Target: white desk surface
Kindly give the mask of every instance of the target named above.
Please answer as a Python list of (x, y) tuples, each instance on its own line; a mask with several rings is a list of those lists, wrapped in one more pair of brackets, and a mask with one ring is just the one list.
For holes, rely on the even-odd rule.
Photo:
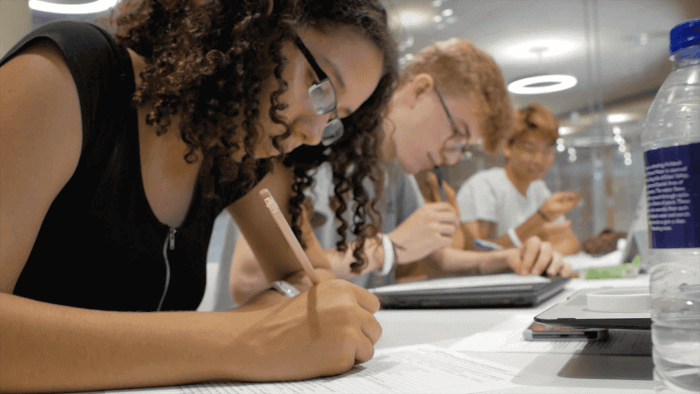
[[(471, 356), (523, 369), (513, 382), (522, 386), (510, 389), (491, 391), (486, 393), (633, 393), (638, 394), (653, 393), (653, 365), (651, 357), (625, 356), (580, 355), (549, 353), (544, 354), (530, 353), (504, 353), (464, 352)], [(408, 345), (429, 343), (448, 348), (467, 336), (490, 330), (504, 321), (518, 315), (533, 317), (554, 305), (563, 301), (577, 290), (593, 287), (627, 287), (648, 285), (649, 275), (641, 275), (637, 278), (596, 280), (574, 279), (567, 284), (564, 291), (541, 305), (533, 308), (421, 310), (381, 310), (375, 315), (383, 328), (383, 334), (376, 346), (377, 349)]]
[[(465, 352), (466, 355), (515, 367), (522, 371), (511, 381), (521, 386), (508, 389), (490, 391), (486, 393), (535, 393), (539, 394), (554, 393), (610, 393), (635, 394), (654, 393), (652, 375), (653, 365), (651, 356), (608, 356), (554, 353), (478, 352)], [(473, 334), (488, 331), (504, 321), (518, 315), (532, 317), (560, 302), (579, 289), (594, 287), (648, 286), (649, 275), (641, 275), (637, 278), (596, 280), (574, 279), (568, 283), (564, 291), (541, 305), (530, 308), (449, 309), (441, 310), (380, 310), (375, 314), (383, 329), (382, 337), (376, 345), (376, 349), (384, 349), (408, 345), (431, 344), (446, 348)]]

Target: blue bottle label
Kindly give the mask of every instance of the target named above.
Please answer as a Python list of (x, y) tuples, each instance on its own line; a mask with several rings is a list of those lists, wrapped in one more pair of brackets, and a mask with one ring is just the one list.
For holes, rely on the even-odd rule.
[(666, 147), (645, 152), (648, 207), (648, 218), (651, 231), (651, 248), (696, 248), (700, 247), (700, 187), (700, 142), (686, 145)]

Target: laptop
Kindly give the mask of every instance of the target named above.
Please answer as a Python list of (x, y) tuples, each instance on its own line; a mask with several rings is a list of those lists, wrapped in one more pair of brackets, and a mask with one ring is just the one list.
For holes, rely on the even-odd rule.
[(382, 308), (388, 309), (409, 308), (428, 308), (432, 309), (445, 308), (511, 307), (526, 307), (535, 306), (547, 300), (563, 290), (564, 286), (571, 278), (548, 278), (540, 276), (520, 276), (513, 273), (507, 274), (457, 277), (433, 279), (378, 287), (368, 290), (379, 298)]

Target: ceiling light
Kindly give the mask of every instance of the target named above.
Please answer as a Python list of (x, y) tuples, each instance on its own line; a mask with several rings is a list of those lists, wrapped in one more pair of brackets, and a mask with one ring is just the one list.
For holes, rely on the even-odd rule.
[(611, 114), (607, 116), (607, 122), (610, 123), (622, 123), (627, 121), (631, 119), (630, 115), (626, 114)]
[(437, 15), (433, 17), (432, 20), (434, 23), (438, 23), (442, 22), (443, 18), (441, 17), (443, 16)]
[(632, 160), (631, 158), (625, 158), (625, 162), (624, 160), (625, 165), (629, 166), (630, 165), (631, 165), (633, 161)]
[(571, 33), (562, 32), (552, 37), (544, 37), (540, 36), (520, 38), (514, 38), (509, 36), (500, 43), (494, 45), (490, 51), (496, 59), (499, 64), (503, 62), (518, 62), (521, 67), (523, 61), (529, 61), (534, 62), (540, 60), (537, 55), (533, 52), (533, 48), (546, 48), (546, 52), (543, 54), (548, 62), (554, 60), (567, 59), (577, 55), (585, 51), (585, 40), (577, 36), (570, 35)]
[(573, 87), (577, 84), (577, 80), (575, 77), (568, 75), (559, 75), (554, 74), (550, 75), (544, 75), (519, 79), (509, 84), (507, 88), (510, 93), (517, 94), (521, 94), (525, 95), (532, 94), (542, 94), (562, 91)]
[(417, 26), (422, 25), (428, 22), (429, 16), (423, 12), (407, 10), (399, 12), (399, 18), (400, 22), (403, 27), (413, 27)]
[(36, 0), (29, 0), (28, 7), (33, 10), (52, 13), (67, 14), (82, 14), (97, 13), (105, 11), (115, 6), (119, 0), (97, 0), (80, 4), (59, 4), (48, 1)]
[(612, 129), (613, 134), (617, 135), (621, 134), (621, 130), (620, 127), (616, 126), (615, 125)]
[[(563, 126), (558, 128), (558, 134), (561, 135), (566, 135), (571, 134), (573, 130), (572, 129), (571, 127), (567, 127)], [(563, 139), (562, 142), (563, 144)]]
[(441, 13), (443, 17), (448, 17), (453, 15), (454, 13), (452, 9), (444, 9)]
[(442, 0), (433, 0), (431, 4), (433, 8), (437, 8), (441, 6), (442, 4)]

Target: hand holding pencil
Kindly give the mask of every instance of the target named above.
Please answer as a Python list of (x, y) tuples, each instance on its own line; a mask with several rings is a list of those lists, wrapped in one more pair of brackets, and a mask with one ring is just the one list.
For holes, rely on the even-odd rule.
[(293, 233), (289, 225), (280, 210), (278, 205), (267, 188), (260, 191), (260, 196), (265, 203), (275, 222), (282, 232), (285, 239), (292, 250), (295, 259), (306, 273), (314, 286), (320, 283), (320, 278), (319, 278), (300, 244)]
[[(372, 358), (375, 345), (382, 333), (381, 327), (373, 315), (380, 307), (377, 297), (360, 287), (345, 280), (333, 279), (320, 281), (274, 199), (267, 189), (262, 189), (260, 195), (273, 219), (293, 252), (291, 257), (304, 269), (314, 286), (291, 298), (280, 299), (276, 297), (273, 309), (263, 300), (270, 292), (262, 292), (250, 303), (236, 309), (237, 313), (246, 313), (244, 320), (249, 326), (248, 334), (254, 332), (254, 340), (241, 339), (236, 344), (236, 353), (246, 355), (246, 365), (252, 365), (245, 374), (234, 377), (238, 380), (262, 381), (300, 380), (340, 374), (346, 372), (354, 365), (365, 362)], [(261, 297), (263, 302), (255, 303)], [(277, 352), (282, 347), (285, 352)]]

